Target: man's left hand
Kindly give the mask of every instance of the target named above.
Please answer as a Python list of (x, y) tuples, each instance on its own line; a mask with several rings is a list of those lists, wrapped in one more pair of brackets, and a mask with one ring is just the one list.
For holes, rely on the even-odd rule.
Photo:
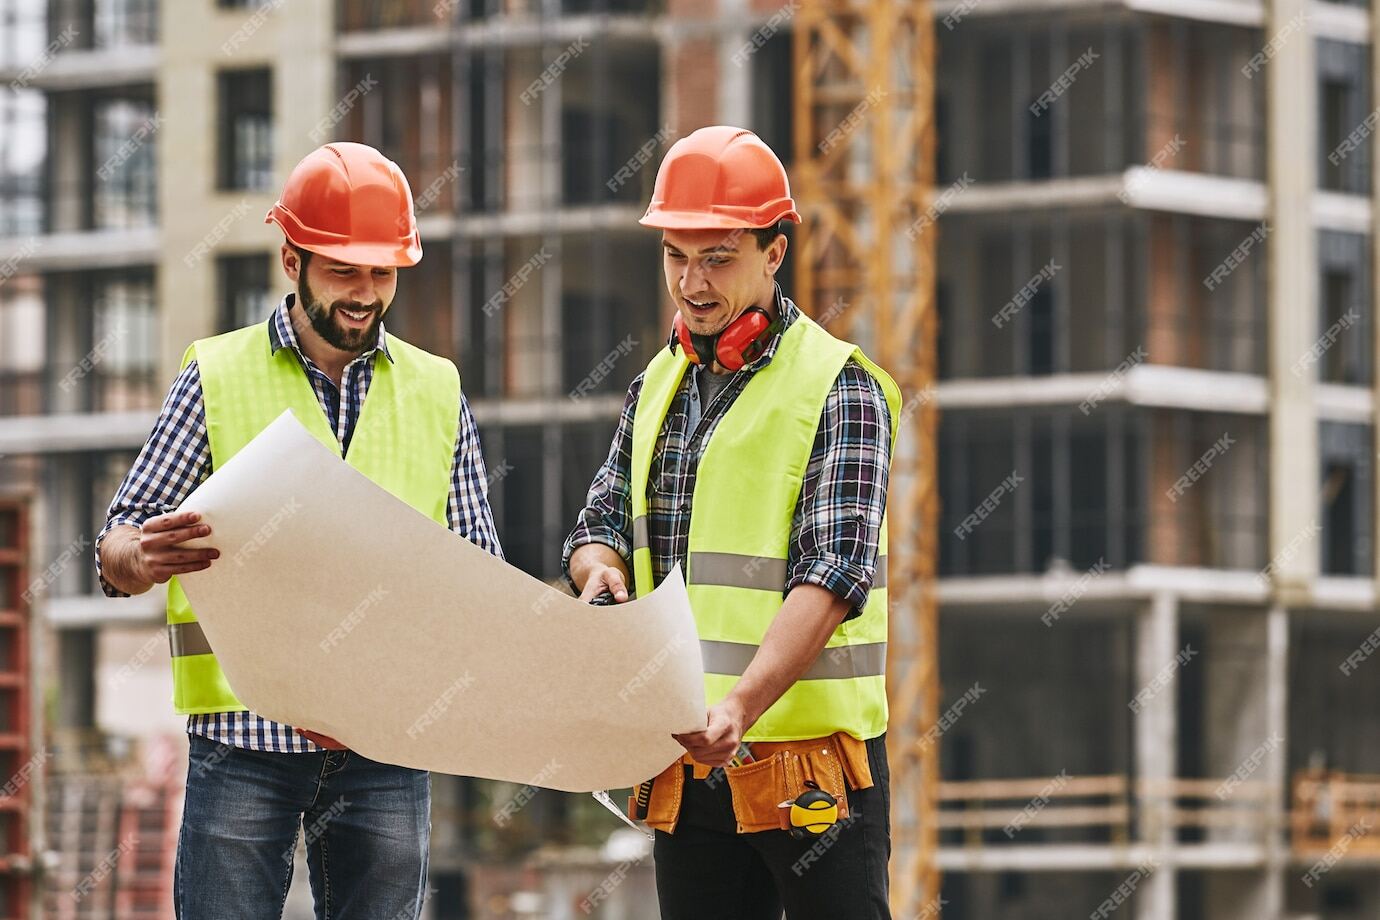
[(743, 735), (747, 729), (745, 714), (740, 704), (728, 698), (708, 709), (708, 726), (699, 732), (672, 735), (692, 756), (695, 761), (710, 767), (720, 767), (728, 765), (738, 751)]

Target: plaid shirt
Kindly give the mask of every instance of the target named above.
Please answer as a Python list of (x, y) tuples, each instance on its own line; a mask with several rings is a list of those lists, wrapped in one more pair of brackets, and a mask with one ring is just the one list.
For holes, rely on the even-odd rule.
[[(150, 437), (111, 502), (105, 525), (96, 540), (95, 559), (101, 586), (107, 596), (126, 596), (104, 579), (101, 558), (101, 541), (113, 527), (123, 524), (138, 526), (151, 517), (174, 511), (211, 472), (211, 452), (206, 430), (203, 394), (197, 363), (193, 361), (177, 376)], [(372, 378), (376, 353), (392, 361), (382, 324), (376, 347), (365, 352), (344, 367), (341, 389), (301, 351), (289, 315), (296, 295), (288, 294), (272, 315), (266, 327), (274, 353), (287, 346), (293, 348), (340, 443), (342, 456), (348, 447)], [(448, 528), (502, 559), (502, 554), (487, 498), (487, 479), (474, 419), (462, 394), (447, 513)], [(242, 711), (189, 716), (187, 731), (221, 743), (254, 750), (301, 753), (320, 750), (288, 726)]]
[[(794, 513), (783, 594), (801, 584), (815, 584), (850, 602), (850, 618), (861, 614), (876, 573), (879, 531), (886, 505), (891, 447), (889, 407), (879, 383), (851, 359), (840, 373), (826, 399)], [(683, 377), (657, 439), (648, 484), (648, 530), (655, 584), (660, 582), (677, 562), (685, 571), (692, 503), (698, 463), (712, 434), (753, 375), (770, 364), (781, 339), (779, 332), (757, 360), (735, 373), (707, 407), (701, 407), (695, 374), (707, 372), (695, 365)], [(597, 473), (575, 527), (564, 544), (563, 563), (568, 577), (570, 556), (576, 547), (595, 542), (613, 547), (630, 567), (632, 534), (630, 469), (633, 419), (645, 374), (638, 376), (630, 386), (607, 460)], [(777, 290), (777, 307), (787, 329), (801, 312)]]

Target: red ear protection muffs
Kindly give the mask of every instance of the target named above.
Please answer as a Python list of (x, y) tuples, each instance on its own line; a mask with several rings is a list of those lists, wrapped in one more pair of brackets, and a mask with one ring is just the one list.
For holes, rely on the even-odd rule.
[[(727, 371), (736, 371), (760, 357), (768, 342), (773, 329), (773, 323), (768, 313), (758, 307), (751, 307), (715, 336), (692, 336), (680, 313), (675, 313), (674, 324), (676, 336), (689, 361), (696, 364), (708, 363), (710, 353)], [(696, 338), (708, 343), (707, 355), (697, 348), (695, 342)]]

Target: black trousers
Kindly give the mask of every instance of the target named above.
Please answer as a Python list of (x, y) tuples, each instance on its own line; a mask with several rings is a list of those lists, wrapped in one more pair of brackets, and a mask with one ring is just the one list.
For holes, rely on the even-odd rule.
[(657, 831), (654, 849), (657, 888), (662, 920), (780, 920), (784, 908), (786, 920), (890, 920), (887, 871), (890, 853), (889, 778), (884, 735), (866, 742), (874, 786), (865, 790), (848, 790), (850, 817), (819, 835), (796, 839), (783, 830), (737, 835), (729, 786), (721, 771), (712, 772), (707, 780), (693, 780), (688, 765), (680, 817), (674, 834)]

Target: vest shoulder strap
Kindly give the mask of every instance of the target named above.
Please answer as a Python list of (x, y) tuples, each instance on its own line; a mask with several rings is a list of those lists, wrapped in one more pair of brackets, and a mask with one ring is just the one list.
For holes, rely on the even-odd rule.
[(456, 388), (460, 387), (460, 376), (458, 368), (450, 359), (427, 351), (387, 332), (387, 346), (390, 354), (396, 362), (424, 375), (432, 380), (453, 381)]
[(260, 341), (265, 355), (271, 354), (271, 341), (266, 323), (260, 323), (213, 336), (195, 340), (186, 348), (180, 365), (183, 369), (195, 359), (200, 366), (209, 361), (214, 362), (232, 357), (253, 346), (255, 338)]

